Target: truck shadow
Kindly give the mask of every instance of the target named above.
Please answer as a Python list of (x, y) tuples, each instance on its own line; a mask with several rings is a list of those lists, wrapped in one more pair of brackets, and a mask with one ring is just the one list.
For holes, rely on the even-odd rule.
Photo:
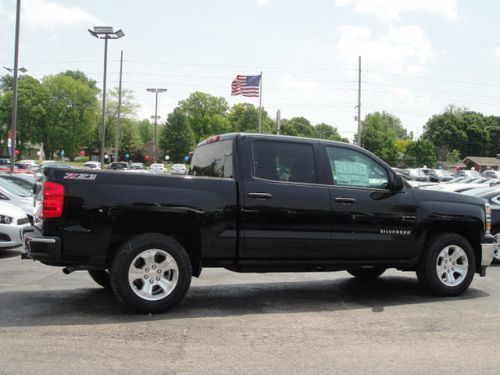
[(122, 307), (111, 292), (102, 289), (48, 290), (9, 292), (0, 292), (0, 327), (70, 325), (88, 325), (194, 318), (225, 317), (254, 314), (319, 312), (330, 312), (360, 309), (370, 309), (375, 313), (382, 313), (386, 307), (416, 304), (443, 303), (454, 301), (473, 300), (489, 296), (487, 292), (471, 288), (460, 297), (446, 298), (433, 297), (420, 288), (416, 280), (408, 277), (385, 277), (373, 281), (365, 282), (350, 278), (343, 278), (332, 280), (218, 285), (204, 286), (193, 286), (183, 301), (169, 312), (155, 315), (143, 314), (134, 314)]
[(3, 259), (18, 257), (20, 256), (21, 252), (22, 251), (14, 249), (10, 249), (8, 250), (0, 250), (0, 260)]

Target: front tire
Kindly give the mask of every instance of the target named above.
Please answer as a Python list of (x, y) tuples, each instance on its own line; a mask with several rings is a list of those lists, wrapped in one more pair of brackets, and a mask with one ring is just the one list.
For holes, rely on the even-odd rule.
[(348, 273), (357, 278), (363, 280), (371, 280), (375, 279), (381, 275), (385, 272), (385, 269), (372, 268), (366, 269), (353, 269), (347, 270)]
[(420, 283), (435, 295), (444, 296), (456, 296), (461, 294), (467, 290), (473, 279), (476, 266), (476, 261), (474, 252), (469, 242), (463, 237), (454, 233), (443, 233), (436, 236), (431, 239), (419, 262), (417, 269), (417, 276)]
[(185, 295), (190, 287), (192, 272), (190, 259), (184, 248), (175, 240), (171, 237), (156, 233), (147, 233), (134, 237), (122, 245), (113, 260), (110, 272), (110, 278), (112, 289), (119, 300), (126, 306), (138, 312), (147, 313), (159, 313), (167, 310), (180, 301)]

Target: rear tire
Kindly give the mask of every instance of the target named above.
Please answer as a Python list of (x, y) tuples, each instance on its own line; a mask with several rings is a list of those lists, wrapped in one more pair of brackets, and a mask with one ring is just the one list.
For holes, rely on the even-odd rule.
[(167, 310), (179, 302), (186, 294), (190, 286), (192, 275), (192, 271), (190, 259), (184, 248), (175, 240), (171, 237), (156, 233), (147, 233), (136, 236), (124, 243), (119, 249), (111, 265), (110, 274), (111, 287), (117, 298), (126, 306), (138, 312), (147, 313), (159, 313)]
[(370, 280), (375, 279), (381, 275), (385, 272), (385, 269), (369, 268), (365, 268), (367, 269), (355, 269), (347, 270), (348, 273), (357, 278), (363, 280)]
[(461, 294), (467, 290), (473, 279), (476, 266), (476, 261), (474, 252), (469, 242), (463, 237), (454, 233), (442, 233), (435, 236), (429, 241), (429, 245), (422, 255), (417, 268), (417, 275), (419, 282), (433, 294), (441, 296), (456, 296)]
[(96, 283), (104, 288), (109, 289), (111, 289), (110, 281), (110, 277), (108, 271), (104, 270), (89, 270), (88, 272), (90, 276)]

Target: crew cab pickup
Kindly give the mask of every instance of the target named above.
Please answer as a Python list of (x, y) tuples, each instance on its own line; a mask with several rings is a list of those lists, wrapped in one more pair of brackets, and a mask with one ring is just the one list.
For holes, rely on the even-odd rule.
[(195, 148), (188, 176), (161, 176), (112, 171), (48, 169), (43, 187), (43, 199), (33, 230), (25, 234), (25, 257), (48, 265), (65, 267), (64, 271), (86, 270), (99, 285), (111, 288), (119, 300), (127, 306), (141, 312), (158, 312), (166, 310), (180, 301), (189, 289), (192, 276), (198, 277), (205, 267), (220, 267), (239, 272), (286, 272), (346, 270), (356, 278), (375, 279), (390, 267), (403, 271), (415, 271), (421, 284), (433, 293), (444, 296), (460, 295), (469, 287), (475, 273), (483, 276), (493, 257), (494, 237), (490, 235), (490, 216), (484, 200), (457, 194), (414, 189), (380, 159), (366, 150), (349, 144), (305, 138), (254, 134), (225, 134), (207, 139)]

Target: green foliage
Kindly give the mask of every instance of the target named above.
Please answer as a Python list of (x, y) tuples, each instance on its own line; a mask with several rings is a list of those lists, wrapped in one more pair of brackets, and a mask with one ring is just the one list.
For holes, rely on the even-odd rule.
[(336, 127), (329, 125), (325, 123), (321, 123), (314, 126), (315, 134), (315, 138), (330, 140), (335, 141), (339, 141), (349, 143), (348, 139), (341, 136), (340, 135)]
[(436, 150), (433, 144), (429, 140), (425, 139), (421, 139), (416, 141), (412, 141), (407, 145), (406, 152), (407, 159), (412, 161), (408, 162), (409, 166), (414, 167), (419, 167), (426, 166), (431, 168), (435, 165), (436, 161)]
[[(38, 80), (28, 75), (24, 75), (19, 78), (18, 85), (18, 101), (17, 124), (17, 148), (22, 152), (26, 143), (36, 141), (41, 138), (41, 133), (46, 126), (47, 118), (46, 105), (49, 100), (48, 93)], [(12, 109), (12, 88), (0, 97), (0, 119), (2, 139), (6, 139), (8, 131), (10, 128)]]
[(286, 135), (304, 137), (309, 137), (313, 138), (316, 134), (315, 129), (307, 119), (303, 117), (295, 117), (289, 120), (285, 119), (281, 121), (281, 134)]
[(190, 127), (188, 119), (183, 110), (179, 108), (175, 108), (173, 112), (169, 114), (167, 122), (160, 132), (159, 145), (166, 155), (170, 156), (170, 160), (173, 162), (182, 162), (184, 157), (191, 151), (195, 144), (194, 139), (194, 135)]
[(148, 144), (152, 142), (153, 141), (154, 131), (154, 125), (153, 125), (148, 121), (150, 120), (142, 120), (138, 122), (137, 121), (137, 125), (140, 138), (142, 144)]
[[(105, 147), (114, 147), (115, 143), (115, 132), (117, 124), (118, 108), (118, 88), (115, 88), (108, 91), (106, 98), (105, 121)], [(133, 118), (138, 107), (131, 90), (123, 88), (122, 89), (121, 107), (120, 116), (121, 120)], [(99, 125), (96, 129), (97, 131), (95, 140), (99, 139), (98, 133)]]
[(495, 146), (490, 143), (490, 133), (493, 129), (494, 136), (496, 127), (494, 119), (486, 119), (481, 113), (472, 112), (462, 108), (448, 107), (447, 111), (441, 114), (432, 116), (427, 122), (424, 128), (424, 137), (432, 142), (437, 147), (437, 156), (438, 160), (446, 160), (450, 150), (458, 150), (463, 157), (468, 155), (483, 156), (488, 155), (488, 152), (494, 150)]
[(179, 108), (187, 117), (188, 124), (194, 135), (195, 142), (197, 143), (213, 135), (229, 132), (232, 130), (229, 119), (227, 117), (227, 112), (229, 108), (226, 100), (221, 97), (217, 97), (201, 92), (195, 92), (186, 99), (179, 102)]
[(124, 155), (128, 153), (129, 155), (133, 155), (136, 150), (141, 146), (141, 138), (139, 133), (139, 129), (137, 121), (127, 118), (123, 118), (120, 122), (120, 138), (119, 157), (120, 161), (125, 159)]
[(372, 152), (391, 165), (396, 165), (398, 158), (398, 151), (396, 148), (396, 141), (400, 139), (409, 139), (406, 131), (403, 127), (399, 118), (386, 112), (374, 112), (366, 116), (362, 123), (362, 143), (364, 148)]
[(459, 151), (457, 150), (452, 150), (448, 155), (447, 160), (448, 164), (455, 164), (461, 160), (461, 156)]
[[(232, 130), (230, 131), (239, 132), (258, 133), (259, 125), (258, 127), (259, 117), (259, 109), (252, 104), (246, 103), (240, 103), (234, 105), (229, 112), (228, 117)], [(273, 121), (269, 117), (266, 111), (263, 108), (262, 113), (262, 133), (273, 133), (274, 131)]]
[(500, 154), (500, 116), (486, 116), (485, 119), (485, 126), (487, 131), (489, 135), (489, 140), (488, 144), (486, 148), (486, 154), (490, 156)]
[(87, 144), (92, 140), (93, 130), (96, 124), (98, 109), (98, 102), (95, 95), (95, 90), (90, 87), (85, 83), (63, 74), (45, 77), (41, 85), (45, 88), (48, 96), (48, 100), (46, 104), (46, 121), (36, 137), (36, 142), (43, 142), (47, 156), (50, 157), (54, 151), (64, 150), (67, 157), (73, 158), (78, 153), (78, 146)]

